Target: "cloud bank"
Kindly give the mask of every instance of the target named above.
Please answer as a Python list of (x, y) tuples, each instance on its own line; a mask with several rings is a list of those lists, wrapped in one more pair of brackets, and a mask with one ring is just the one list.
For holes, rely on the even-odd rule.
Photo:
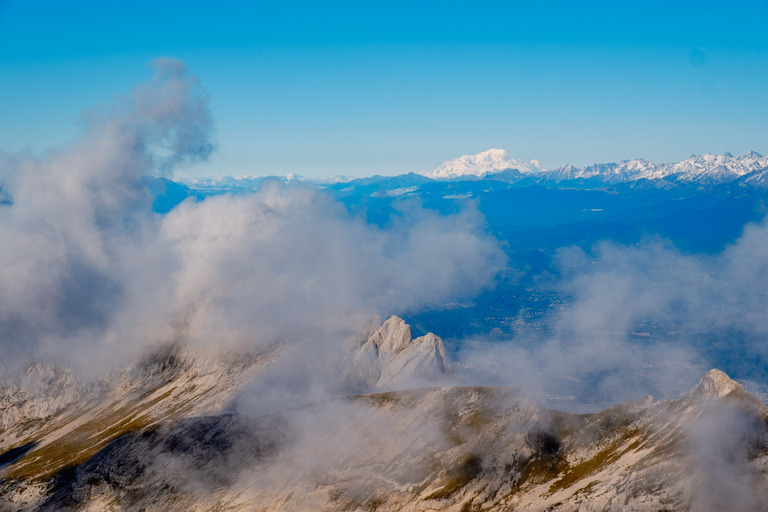
[(766, 377), (765, 359), (767, 354), (768, 312), (768, 223), (746, 225), (741, 237), (718, 255), (687, 255), (665, 241), (654, 238), (632, 247), (603, 241), (588, 252), (576, 248), (562, 248), (556, 258), (557, 275), (539, 275), (539, 286), (556, 290), (562, 302), (553, 304), (541, 327), (541, 320), (520, 319), (521, 325), (512, 339), (500, 342), (477, 339), (465, 345), (459, 354), (470, 366), (480, 369), (472, 376), (490, 382), (518, 385), (541, 397), (573, 398), (598, 401), (600, 405), (633, 399), (646, 392), (661, 398), (674, 398), (694, 384), (708, 368), (718, 367), (759, 387)]
[(482, 216), (471, 210), (445, 217), (411, 204), (384, 229), (367, 224), (320, 191), (268, 181), (258, 193), (245, 196), (220, 196), (200, 202), (189, 200), (165, 216), (153, 214), (145, 176), (170, 174), (179, 164), (206, 159), (212, 150), (212, 123), (206, 94), (182, 62), (161, 58), (153, 63), (154, 76), (113, 106), (86, 113), (83, 137), (70, 147), (51, 151), (39, 158), (27, 155), (3, 155), (0, 187), (8, 198), (0, 207), (0, 283), (0, 344), (4, 354), (4, 371), (9, 372), (30, 359), (49, 358), (83, 368), (100, 369), (171, 341), (202, 347), (253, 348), (281, 341), (299, 342), (315, 351), (318, 361), (351, 332), (357, 333), (368, 317), (412, 310), (476, 292), (489, 284), (506, 261), (495, 239), (485, 234)]

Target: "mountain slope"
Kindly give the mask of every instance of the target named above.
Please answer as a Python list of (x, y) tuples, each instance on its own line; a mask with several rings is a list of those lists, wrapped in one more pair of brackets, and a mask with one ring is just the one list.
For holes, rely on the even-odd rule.
[(0, 451), (6, 454), (19, 447), (26, 447), (22, 457), (0, 465), (0, 495), (11, 503), (20, 505), (29, 500), (35, 501), (46, 488), (46, 481), (66, 468), (84, 462), (121, 435), (181, 418), (220, 411), (241, 387), (254, 369), (269, 362), (274, 356), (273, 350), (259, 354), (237, 354), (221, 358), (207, 358), (174, 346), (154, 354), (134, 368), (94, 384), (83, 385), (66, 371), (49, 366), (33, 365), (27, 373), (31, 383), (26, 384), (27, 390), (17, 386), (4, 387), (0, 393)]
[[(768, 485), (768, 436), (766, 407), (723, 373), (713, 369), (689, 392), (676, 401), (655, 402), (650, 396), (589, 415), (566, 414), (544, 408), (517, 390), (509, 388), (467, 387), (425, 388), (355, 396), (261, 417), (228, 414), (174, 419), (172, 413), (127, 430), (73, 466), (63, 467), (50, 478), (45, 467), (24, 455), (7, 470), (1, 499), (8, 510), (341, 510), (414, 511), (521, 510), (538, 511), (615, 510), (759, 510)], [(171, 381), (189, 386), (183, 370)]]

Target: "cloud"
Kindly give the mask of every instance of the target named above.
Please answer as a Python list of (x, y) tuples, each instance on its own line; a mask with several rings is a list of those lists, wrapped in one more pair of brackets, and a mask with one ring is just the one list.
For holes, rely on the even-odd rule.
[(281, 359), (259, 375), (245, 395), (253, 394), (260, 410), (296, 403), (305, 403), (343, 392), (340, 365), (348, 350), (361, 340), (362, 326), (373, 316), (387, 316), (449, 301), (458, 296), (472, 295), (490, 283), (506, 261), (495, 239), (483, 233), (482, 218), (473, 210), (445, 217), (412, 204), (389, 226), (381, 229), (350, 213), (328, 195), (307, 188), (288, 186), (276, 180), (265, 183), (259, 192), (251, 195), (213, 197), (201, 203), (187, 202), (166, 216), (161, 231), (179, 259), (173, 278), (174, 317), (186, 316), (184, 337), (195, 346), (217, 345), (235, 347), (256, 347), (287, 339)]
[(187, 201), (165, 216), (154, 215), (144, 176), (166, 174), (182, 163), (205, 159), (211, 152), (212, 121), (205, 92), (183, 63), (169, 58), (153, 61), (154, 76), (115, 105), (87, 113), (84, 134), (73, 146), (51, 151), (39, 159), (28, 155), (6, 155), (1, 159), (3, 184), (11, 203), (0, 206), (0, 283), (0, 340), (9, 366), (33, 358), (50, 358), (86, 368), (103, 368), (118, 360), (122, 364), (142, 351), (173, 341), (205, 348), (253, 348), (283, 340), (302, 344), (303, 349), (287, 350), (308, 367), (327, 358), (341, 357), (339, 346), (358, 333), (369, 316), (403, 312), (476, 292), (489, 284), (506, 261), (497, 241), (485, 233), (482, 216), (472, 209), (447, 217), (410, 204), (384, 229), (369, 224), (320, 191), (267, 180), (256, 194), (214, 197), (201, 202)]
[(729, 403), (709, 403), (701, 416), (697, 418), (686, 427), (692, 490), (690, 510), (694, 512), (735, 511), (758, 511), (764, 509), (765, 493), (758, 475), (748, 461), (760, 450), (765, 447), (765, 420)]
[(199, 310), (196, 327), (209, 334), (226, 332), (247, 324), (258, 323), (267, 339), (293, 332), (293, 337), (319, 335), (343, 322), (343, 318), (355, 313), (378, 314), (408, 310), (447, 299), (458, 294), (473, 294), (487, 284), (505, 261), (494, 240), (482, 234), (482, 220), (475, 211), (447, 217), (419, 208), (413, 208), (405, 214), (405, 219), (383, 229), (367, 224), (362, 218), (354, 217), (328, 196), (307, 188), (287, 186), (276, 180), (265, 183), (257, 194), (242, 196), (222, 196), (211, 198), (202, 203), (186, 203), (165, 218), (162, 232), (181, 256), (179, 272), (176, 277), (179, 302)]
[[(70, 147), (50, 151), (40, 159), (25, 155), (10, 155), (3, 158), (3, 187), (12, 204), (0, 207), (0, 234), (5, 242), (0, 253), (0, 308), (0, 335), (6, 353), (29, 357), (55, 352), (79, 354), (78, 346), (111, 345), (120, 348), (119, 335), (111, 329), (113, 317), (130, 299), (128, 289), (146, 274), (137, 271), (137, 258), (146, 258), (152, 254), (153, 220), (149, 207), (151, 200), (142, 179), (145, 174), (170, 170), (174, 163), (207, 156), (205, 139), (210, 131), (210, 115), (195, 77), (187, 72), (181, 64), (164, 59), (155, 63), (155, 74), (149, 83), (139, 87), (121, 103), (112, 108), (88, 115), (84, 135)], [(170, 148), (170, 158), (156, 152), (160, 147)]]
[[(471, 207), (446, 217), (407, 199), (384, 229), (367, 223), (325, 194), (309, 188), (267, 180), (256, 194), (239, 196), (222, 195), (201, 202), (187, 201), (165, 216), (152, 215), (144, 175), (170, 173), (177, 164), (204, 159), (211, 153), (212, 118), (204, 90), (182, 62), (162, 58), (153, 63), (155, 75), (113, 106), (87, 113), (84, 136), (70, 147), (51, 151), (39, 159), (22, 153), (0, 157), (0, 183), (11, 204), (0, 205), (0, 234), (6, 242), (0, 252), (0, 337), (8, 365), (44, 356), (91, 368), (125, 359), (172, 340), (200, 347), (257, 347), (289, 339), (293, 346), (285, 351), (284, 373), (306, 383), (305, 389), (331, 388), (341, 351), (371, 316), (410, 312), (472, 295), (489, 286), (506, 263), (498, 242), (486, 233), (483, 217)], [(466, 372), (465, 383), (507, 383), (521, 386), (539, 396), (579, 396), (607, 402), (629, 399), (646, 392), (669, 397), (689, 387), (719, 354), (709, 339), (718, 332), (747, 334), (733, 342), (750, 359), (766, 357), (766, 344), (755, 341), (768, 332), (765, 291), (768, 287), (768, 228), (764, 225), (748, 226), (740, 240), (721, 254), (708, 257), (686, 255), (664, 241), (646, 241), (632, 248), (605, 242), (588, 252), (566, 247), (559, 252), (555, 284), (542, 277), (539, 286), (553, 286), (564, 302), (552, 305), (545, 329), (525, 320), (513, 340), (490, 344), (481, 339), (466, 341), (458, 356), (478, 371)], [(284, 386), (291, 378), (274, 375), (267, 378)], [(294, 376), (306, 367), (319, 368), (314, 374)]]
[(539, 286), (555, 290), (557, 299), (544, 319), (520, 318), (520, 325), (512, 339), (491, 342), (481, 337), (470, 341), (461, 348), (459, 356), (474, 369), (473, 377), (491, 383), (508, 383), (528, 389), (540, 398), (555, 397), (598, 402), (602, 405), (636, 398), (649, 393), (662, 398), (674, 398), (694, 384), (707, 369), (717, 366), (738, 378), (750, 380), (754, 389), (766, 380), (766, 368), (760, 363), (766, 356), (765, 336), (768, 332), (768, 224), (761, 223), (746, 226), (741, 238), (717, 255), (684, 254), (667, 241), (652, 239), (630, 247), (604, 241), (588, 252), (575, 248), (561, 248), (556, 259), (556, 275), (540, 276)]
[[(237, 408), (255, 414), (312, 402), (346, 392), (338, 366), (371, 316), (407, 312), (472, 295), (489, 286), (507, 263), (497, 240), (486, 233), (483, 217), (469, 205), (459, 213), (444, 216), (408, 200), (384, 228), (367, 223), (321, 191), (267, 179), (258, 192), (247, 195), (223, 195), (200, 202), (188, 200), (163, 217), (153, 214), (144, 176), (170, 173), (179, 164), (207, 158), (212, 149), (212, 123), (206, 95), (182, 62), (163, 58), (154, 62), (155, 76), (114, 107), (88, 114), (84, 137), (71, 147), (51, 151), (40, 159), (25, 154), (0, 156), (0, 182), (7, 200), (0, 198), (0, 340), (6, 376), (30, 359), (46, 358), (96, 372), (173, 341), (203, 350), (255, 349), (280, 342), (280, 358), (259, 374), (238, 399)], [(569, 247), (560, 251), (556, 265), (560, 276), (553, 284), (564, 303), (553, 305), (545, 330), (530, 321), (507, 343), (468, 340), (458, 355), (470, 370), (455, 373), (458, 384), (515, 384), (539, 397), (588, 397), (603, 403), (630, 399), (647, 392), (668, 396), (689, 388), (710, 361), (712, 348), (700, 333), (739, 331), (747, 334), (726, 348), (755, 359), (767, 355), (763, 338), (768, 331), (768, 225), (749, 225), (740, 239), (721, 254), (705, 257), (684, 254), (661, 240), (630, 247), (603, 242), (590, 253)], [(312, 447), (345, 416), (366, 426), (367, 409), (345, 404), (295, 422), (303, 447)], [(342, 462), (382, 439), (375, 421), (351, 439), (339, 439)], [(704, 440), (742, 428), (714, 415), (698, 425)], [(307, 450), (290, 453), (311, 472), (328, 470), (328, 462)], [(716, 463), (731, 451), (727, 439), (710, 451), (695, 451), (705, 463)], [(398, 437), (397, 453), (407, 453), (419, 437)], [(418, 432), (438, 443), (445, 440), (434, 432)], [(382, 443), (375, 447), (383, 452), (393, 447)], [(714, 476), (701, 474), (704, 485)]]

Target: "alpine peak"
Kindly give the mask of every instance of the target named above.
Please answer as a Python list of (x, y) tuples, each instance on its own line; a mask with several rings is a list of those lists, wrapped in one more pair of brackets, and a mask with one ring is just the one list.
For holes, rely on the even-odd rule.
[(483, 177), (487, 175), (514, 169), (526, 174), (542, 170), (537, 159), (527, 162), (510, 157), (505, 150), (493, 148), (474, 155), (466, 155), (445, 162), (432, 171), (423, 174), (434, 179), (448, 179), (466, 176), (472, 176)]

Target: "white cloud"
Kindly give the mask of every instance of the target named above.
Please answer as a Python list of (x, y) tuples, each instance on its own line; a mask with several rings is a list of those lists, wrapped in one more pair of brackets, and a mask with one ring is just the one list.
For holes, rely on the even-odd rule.
[(278, 339), (313, 343), (332, 353), (336, 339), (357, 331), (368, 316), (407, 311), (475, 292), (487, 285), (506, 261), (495, 240), (483, 232), (482, 218), (475, 210), (444, 217), (411, 204), (386, 230), (366, 223), (324, 194), (305, 187), (267, 181), (257, 194), (242, 196), (220, 196), (201, 202), (187, 201), (163, 218), (153, 214), (143, 175), (171, 172), (178, 164), (206, 158), (211, 150), (211, 118), (205, 93), (183, 63), (168, 58), (154, 61), (155, 76), (109, 110), (88, 114), (85, 133), (77, 143), (39, 158), (22, 155), (4, 156), (2, 176), (14, 204), (0, 207), (0, 283), (0, 342), (10, 361), (47, 356), (91, 369), (130, 357), (147, 348), (176, 340), (204, 347), (271, 343)]

